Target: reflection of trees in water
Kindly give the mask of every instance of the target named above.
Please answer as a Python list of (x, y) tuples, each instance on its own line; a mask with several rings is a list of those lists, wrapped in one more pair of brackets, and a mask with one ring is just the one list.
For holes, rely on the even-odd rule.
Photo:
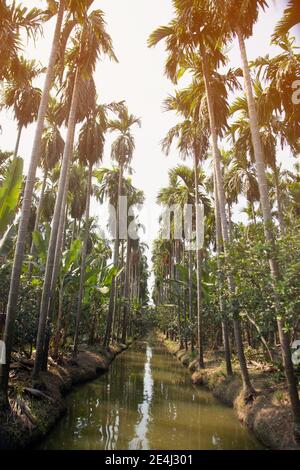
[[(109, 372), (94, 382), (81, 386), (68, 397), (69, 412), (49, 437), (44, 448), (51, 449), (107, 449), (115, 450), (143, 448), (158, 449), (222, 449), (238, 449), (257, 448), (256, 444), (247, 431), (241, 427), (232, 410), (219, 404), (207, 391), (192, 386), (189, 372), (161, 346), (148, 347), (148, 357), (146, 357), (146, 344), (142, 347), (132, 347), (113, 362)], [(153, 353), (151, 358), (151, 348)]]
[(135, 427), (135, 437), (129, 443), (129, 449), (146, 450), (150, 449), (150, 445), (147, 437), (148, 431), (149, 420), (151, 419), (150, 414), (150, 410), (153, 393), (153, 381), (151, 367), (152, 350), (149, 345), (147, 345), (146, 356), (146, 360), (144, 368), (143, 393), (143, 401), (139, 404), (138, 408), (139, 416), (139, 421)]

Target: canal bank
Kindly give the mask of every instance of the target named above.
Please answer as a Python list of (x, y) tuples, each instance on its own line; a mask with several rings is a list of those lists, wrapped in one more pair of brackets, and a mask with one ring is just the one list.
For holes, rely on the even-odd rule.
[[(265, 447), (274, 450), (300, 450), (300, 446), (295, 443), (293, 436), (292, 415), (288, 401), (284, 399), (284, 390), (274, 388), (269, 375), (264, 373), (254, 373), (250, 371), (251, 379), (257, 393), (253, 402), (246, 404), (243, 398), (242, 387), (242, 383), (238, 367), (234, 366), (234, 373), (232, 377), (226, 377), (224, 364), (212, 357), (207, 358), (205, 369), (199, 369), (197, 361), (186, 351), (180, 348), (178, 343), (170, 341), (161, 333), (157, 333), (157, 337), (170, 353), (174, 355), (181, 364), (189, 370), (191, 380), (194, 385), (202, 386), (211, 392), (214, 397), (221, 402), (233, 408), (237, 417), (256, 437)], [(265, 385), (269, 382), (269, 386)]]
[(239, 450), (261, 449), (261, 446), (253, 435), (236, 418), (234, 411), (217, 400), (204, 388), (195, 387), (191, 382), (190, 375), (156, 338), (145, 341), (137, 341), (114, 361), (106, 374), (93, 381), (77, 387), (67, 396), (66, 401), (68, 412), (57, 424), (40, 445), (38, 449), (53, 450), (135, 450), (139, 449), (162, 450), (224, 449)]
[(128, 347), (124, 345), (116, 345), (109, 350), (99, 352), (81, 351), (75, 361), (65, 357), (61, 360), (59, 365), (50, 361), (48, 372), (41, 372), (39, 391), (31, 388), (31, 377), (33, 361), (20, 362), (11, 383), (14, 390), (14, 398), (11, 402), (12, 409), (0, 417), (0, 450), (11, 449), (21, 449), (32, 447), (44, 438), (67, 411), (66, 396), (74, 386), (93, 380), (105, 373), (109, 368), (115, 357)]

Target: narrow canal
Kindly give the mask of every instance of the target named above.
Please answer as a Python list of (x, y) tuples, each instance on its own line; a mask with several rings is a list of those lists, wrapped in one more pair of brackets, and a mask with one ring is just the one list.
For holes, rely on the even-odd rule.
[(166, 350), (160, 343), (151, 340), (137, 343), (114, 361), (108, 373), (93, 382), (77, 387), (67, 398), (68, 412), (39, 447), (43, 449), (121, 450), (148, 449), (155, 450), (232, 449), (259, 449), (260, 445), (247, 429), (240, 424), (232, 409), (222, 405), (205, 389), (192, 386), (189, 372), (174, 358)]

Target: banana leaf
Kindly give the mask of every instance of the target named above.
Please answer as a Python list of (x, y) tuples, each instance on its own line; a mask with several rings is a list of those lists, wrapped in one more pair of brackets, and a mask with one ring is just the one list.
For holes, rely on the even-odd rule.
[(14, 220), (21, 190), (23, 177), (23, 158), (15, 158), (11, 163), (8, 169), (3, 183), (0, 189), (0, 234), (3, 234), (7, 229), (7, 228)]

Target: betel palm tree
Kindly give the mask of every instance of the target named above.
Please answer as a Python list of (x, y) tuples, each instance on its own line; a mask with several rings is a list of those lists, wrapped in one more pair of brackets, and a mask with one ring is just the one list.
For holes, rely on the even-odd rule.
[(79, 236), (80, 232), (82, 219), (85, 211), (86, 201), (86, 188), (87, 174), (86, 169), (82, 165), (74, 162), (70, 170), (69, 183), (69, 192), (71, 197), (70, 204), (70, 214), (73, 221), (72, 241)]
[[(118, 111), (118, 118), (110, 121), (109, 126), (111, 132), (116, 132), (119, 134), (112, 144), (111, 153), (112, 160), (117, 162), (119, 169), (119, 178), (117, 194), (116, 219), (116, 228), (113, 259), (113, 264), (117, 269), (118, 265), (119, 253), (120, 231), (119, 220), (120, 212), (120, 206), (119, 202), (121, 196), (126, 195), (123, 191), (122, 181), (124, 170), (129, 167), (135, 147), (134, 137), (131, 132), (132, 127), (136, 125), (141, 126), (141, 122), (139, 118), (129, 113), (127, 108), (124, 104)], [(104, 346), (108, 347), (110, 339), (113, 316), (115, 305), (114, 299), (115, 285), (115, 277), (113, 277), (111, 287), (108, 313), (104, 341)]]
[(41, 31), (41, 25), (43, 17), (43, 13), (40, 9), (36, 8), (29, 9), (21, 4), (17, 4), (15, 1), (7, 4), (6, 0), (0, 0), (0, 16), (1, 20), (0, 39), (0, 55), (1, 59), (0, 66), (0, 80), (10, 80), (11, 78), (15, 79), (23, 73), (19, 69), (20, 62), (19, 55), (21, 48), (21, 34), (25, 31), (28, 38), (36, 38), (39, 31)]
[(5, 83), (3, 93), (1, 100), (0, 108), (12, 108), (15, 119), (17, 123), (17, 136), (14, 154), (14, 158), (16, 158), (18, 154), (22, 130), (36, 120), (39, 108), (41, 96), (41, 90), (38, 88), (33, 86), (33, 81), (40, 75), (43, 70), (34, 60), (27, 60), (22, 57), (19, 60), (20, 76), (12, 79)]
[[(293, 85), (295, 81), (300, 80), (300, 69), (299, 65), (300, 59), (300, 55), (295, 44), (295, 39), (285, 35), (273, 43), (279, 48), (280, 53), (273, 57), (267, 56), (263, 57), (259, 57), (250, 64), (258, 71), (258, 78), (262, 75), (268, 86), (264, 90), (261, 101), (260, 108), (270, 110), (277, 118), (281, 120), (285, 128), (285, 133), (290, 145), (291, 142), (296, 143), (299, 141), (300, 129), (300, 113), (299, 106), (292, 101), (291, 96), (293, 92)], [(258, 108), (258, 115), (260, 111)]]
[[(189, 61), (184, 58), (197, 57), (197, 63), (200, 59), (200, 66), (197, 72), (202, 73), (206, 97), (214, 163), (214, 168), (219, 209), (218, 213), (220, 217), (225, 256), (228, 256), (229, 233), (226, 212), (225, 196), (221, 163), (221, 156), (218, 146), (218, 130), (216, 119), (215, 97), (212, 86), (214, 74), (219, 63), (226, 63), (226, 59), (222, 53), (220, 46), (228, 37), (228, 33), (224, 29), (220, 12), (212, 2), (187, 0), (183, 2), (179, 0), (174, 0), (176, 18), (166, 27), (159, 28), (149, 37), (149, 45), (153, 46), (164, 38), (166, 42), (166, 47), (168, 54), (166, 65), (166, 73), (174, 81), (190, 68)], [(255, 394), (252, 386), (247, 368), (242, 339), (240, 322), (235, 301), (233, 304), (235, 313), (233, 320), (235, 339), (241, 369), (245, 399), (251, 399)], [(228, 280), (232, 298), (234, 297), (235, 289), (233, 278), (229, 276)]]
[(246, 198), (251, 208), (251, 214), (254, 222), (256, 221), (255, 206), (254, 207), (255, 202), (259, 201), (259, 193), (257, 180), (255, 172), (251, 164), (247, 158), (246, 154), (236, 153), (236, 148), (229, 151), (229, 158), (228, 165), (225, 167), (224, 184), (226, 195), (231, 194), (231, 202), (237, 202), (239, 194), (243, 194)]
[[(188, 60), (184, 60), (186, 66), (191, 67), (196, 77), (190, 87), (176, 94), (175, 98), (169, 97), (166, 101), (165, 106), (167, 110), (174, 110), (184, 115), (189, 116), (192, 112), (193, 120), (189, 119), (171, 129), (164, 142), (167, 151), (173, 138), (180, 136), (178, 148), (180, 152), (185, 156), (191, 153), (194, 159), (194, 168), (197, 167), (199, 159), (204, 157), (208, 145), (209, 127), (209, 121), (207, 113), (207, 102), (205, 96), (205, 86), (199, 68), (201, 69), (198, 58), (194, 56)], [(225, 127), (228, 110), (226, 99), (227, 94), (225, 86), (225, 82), (229, 81), (230, 84), (234, 85), (236, 81), (235, 75), (230, 72), (224, 77), (215, 73), (212, 82), (212, 89), (218, 105), (219, 112), (216, 121), (217, 128), (221, 130)], [(198, 300), (197, 305), (200, 305), (199, 293), (201, 288), (200, 283), (201, 276), (200, 275), (201, 260), (198, 252), (197, 261), (197, 290)], [(225, 344), (226, 364), (230, 363), (230, 355), (229, 350)], [(198, 311), (197, 318), (201, 325), (201, 318), (198, 316), (202, 314), (198, 306)], [(222, 314), (224, 331), (227, 331), (224, 317)], [(227, 371), (231, 372), (230, 367)], [(198, 176), (195, 172), (195, 178)]]
[[(198, 202), (204, 206), (204, 212), (206, 215), (210, 208), (210, 202), (206, 192), (204, 184), (205, 180), (205, 174), (198, 166), (197, 170), (182, 165), (180, 165), (175, 168), (170, 170), (169, 175), (169, 186), (160, 190), (157, 199), (159, 203), (169, 206), (176, 204), (180, 205), (183, 211), (186, 204), (195, 206), (196, 196)], [(189, 317), (191, 322), (193, 319), (193, 308), (192, 287), (193, 267), (192, 252), (190, 248), (188, 251), (189, 268)], [(203, 341), (201, 325), (202, 325), (202, 319), (198, 320), (197, 334), (198, 344), (201, 344)], [(202, 279), (199, 284), (197, 276), (197, 289), (202, 289)], [(196, 225), (197, 219), (194, 213), (193, 221), (193, 225)], [(195, 192), (195, 181), (198, 181), (198, 188)], [(201, 309), (197, 309), (197, 316), (201, 315)], [(199, 297), (197, 294), (197, 307), (198, 305)], [(199, 174), (195, 177), (195, 171)], [(199, 269), (198, 262), (197, 264), (197, 270)], [(202, 352), (201, 355), (203, 355), (203, 348), (201, 348)], [(193, 338), (192, 340), (192, 348), (193, 346)], [(188, 246), (190, 241), (189, 239)]]
[[(123, 176), (120, 184), (120, 167), (109, 168), (103, 167), (95, 171), (94, 174), (97, 179), (98, 184), (95, 189), (94, 195), (101, 204), (106, 200), (107, 200), (113, 209), (110, 215), (110, 220), (108, 226), (110, 232), (115, 236), (116, 228), (115, 226), (116, 222), (116, 218), (115, 209), (118, 204), (118, 193), (120, 185), (124, 189), (122, 194), (126, 194), (129, 202), (133, 201), (136, 203), (142, 203), (143, 197), (140, 191), (136, 190), (132, 185), (131, 178)], [(120, 267), (122, 260), (118, 253), (118, 266)], [(130, 242), (127, 247), (130, 252)], [(115, 315), (113, 315), (112, 322), (112, 327)], [(112, 289), (111, 285), (110, 289)]]
[(124, 277), (123, 294), (124, 292), (122, 327), (122, 342), (125, 343), (126, 341), (128, 326), (128, 319), (130, 312), (130, 273), (131, 269), (132, 253), (134, 250), (134, 246), (135, 242), (139, 243), (137, 238), (138, 236), (138, 231), (141, 227), (133, 210), (135, 206), (139, 206), (143, 204), (144, 200), (144, 194), (142, 190), (137, 189), (133, 187), (131, 193), (128, 197), (128, 207), (130, 207), (130, 216), (131, 220), (128, 221), (128, 227), (127, 231), (134, 229), (135, 233), (127, 235), (126, 246), (126, 250), (124, 272)]
[[(38, 113), (37, 123), (30, 162), (26, 180), (20, 220), (11, 278), (8, 301), (7, 306), (4, 339), (6, 346), (6, 364), (1, 366), (0, 371), (0, 408), (9, 406), (7, 394), (8, 387), (9, 369), (13, 340), (13, 334), (18, 302), (18, 298), (21, 272), (26, 242), (26, 238), (30, 216), (32, 199), (36, 175), (37, 166), (39, 162), (41, 140), (44, 126), (45, 117), (47, 110), (50, 92), (54, 74), (54, 67), (56, 60), (61, 30), (65, 8), (65, 1), (61, 0), (58, 6), (56, 23), (46, 75)], [(1, 45), (6, 43), (1, 41)]]
[(100, 54), (107, 54), (111, 59), (116, 60), (113, 50), (111, 39), (105, 29), (104, 13), (100, 10), (89, 12), (89, 7), (92, 2), (87, 2), (78, 20), (78, 27), (75, 28), (75, 34), (73, 40), (73, 47), (68, 53), (68, 57), (71, 67), (75, 67), (76, 72), (75, 75), (70, 109), (68, 117), (68, 129), (61, 169), (59, 184), (52, 225), (47, 258), (40, 313), (37, 340), (37, 349), (33, 373), (33, 377), (37, 379), (42, 368), (43, 362), (44, 342), (50, 297), (54, 287), (57, 270), (56, 268), (59, 264), (61, 249), (62, 234), (64, 230), (63, 221), (64, 220), (68, 178), (74, 142), (75, 130), (77, 119), (80, 86), (82, 82), (88, 84), (90, 81)]
[(89, 231), (90, 203), (92, 184), (93, 167), (102, 160), (105, 140), (105, 133), (107, 129), (107, 120), (105, 107), (100, 105), (97, 107), (95, 102), (94, 108), (81, 129), (79, 137), (78, 148), (78, 158), (81, 163), (88, 166), (87, 186), (86, 193), (85, 220), (85, 228), (81, 256), (80, 279), (77, 307), (75, 333), (74, 337), (73, 356), (75, 357), (77, 353), (78, 345), (79, 326), (80, 322), (83, 295), (84, 291), (84, 283), (86, 263), (87, 249)]
[[(179, 149), (184, 156), (191, 154), (194, 159), (194, 175), (195, 181), (194, 185), (195, 197), (194, 201), (196, 206), (200, 203), (199, 196), (198, 166), (201, 159), (203, 159), (203, 133), (199, 123), (195, 123), (191, 120), (187, 119), (174, 128), (170, 130), (163, 142), (163, 149), (168, 156), (172, 143), (175, 137), (179, 137)], [(197, 246), (197, 303), (198, 339), (199, 357), (199, 363), (200, 367), (204, 367), (203, 345), (202, 312), (201, 280), (202, 278), (202, 251)], [(199, 234), (200, 230), (198, 224), (199, 220), (196, 216), (196, 234)], [(168, 100), (167, 106), (169, 110), (174, 109), (174, 100), (170, 108), (170, 100)], [(196, 241), (197, 244), (198, 239)]]
[[(264, 9), (267, 5), (266, 0), (227, 0), (224, 7), (220, 13), (224, 15), (226, 27), (230, 27), (231, 33), (238, 38), (241, 56), (244, 81), (249, 113), (253, 149), (255, 158), (261, 205), (263, 217), (265, 236), (267, 242), (271, 248), (269, 252), (269, 261), (271, 273), (275, 284), (280, 277), (280, 272), (279, 267), (274, 255), (275, 251), (275, 239), (272, 220), (272, 216), (264, 158), (263, 148), (259, 131), (259, 120), (253, 91), (253, 87), (247, 55), (245, 43), (245, 39), (249, 38), (253, 32), (253, 28), (258, 18), (260, 9)], [(284, 322), (280, 313), (276, 307), (277, 322), (285, 370), (293, 414), (295, 439), (300, 442), (300, 403), (297, 386), (297, 381), (294, 372), (291, 354), (289, 333), (284, 329)], [(275, 304), (277, 304), (276, 299), (276, 292), (274, 292)]]
[[(286, 134), (285, 129), (286, 127), (281, 120), (273, 114), (273, 109), (267, 107), (266, 103), (264, 90), (261, 83), (257, 80), (254, 85), (256, 105), (258, 110), (258, 118), (259, 130), (265, 165), (270, 166), (273, 172), (276, 196), (277, 200), (277, 208), (279, 227), (282, 235), (285, 231), (285, 226), (282, 208), (281, 194), (279, 178), (279, 171), (277, 161), (277, 145), (279, 136), (282, 146), (289, 142), (289, 138)], [(238, 117), (231, 125), (230, 132), (234, 146), (234, 150), (238, 158), (244, 162), (244, 168), (247, 161), (247, 155), (250, 155), (250, 159), (254, 161), (254, 151), (252, 143), (250, 124), (247, 101), (245, 97), (239, 97), (233, 103), (231, 107), (231, 115), (238, 113)], [(291, 142), (292, 149), (296, 152), (295, 145)]]
[[(245, 39), (249, 38), (253, 32), (253, 28), (258, 18), (260, 9), (263, 9), (268, 6), (266, 0), (253, 0), (249, 1), (241, 0), (236, 1), (228, 0), (225, 3), (225, 7), (222, 13), (228, 27), (233, 36), (237, 36), (241, 55), (243, 75), (244, 77), (246, 97), (248, 106), (249, 118), (253, 149), (255, 158), (263, 216), (265, 225), (265, 232), (266, 240), (272, 245), (274, 245), (274, 234), (272, 230), (272, 218), (265, 167), (263, 151), (259, 130), (258, 115), (253, 91), (253, 87), (247, 55), (245, 43)], [(274, 276), (277, 277), (278, 267), (273, 257), (270, 261), (271, 268)]]
[(39, 222), (40, 206), (42, 206), (43, 198), (43, 190), (49, 174), (59, 162), (63, 155), (65, 143), (62, 137), (56, 117), (57, 109), (57, 102), (51, 98), (46, 118), (46, 126), (43, 133), (41, 144), (41, 151), (40, 162), (43, 172), (43, 184), (39, 200), (39, 206), (37, 211), (35, 229), (37, 229)]
[(300, 23), (300, 15), (299, 4), (298, 0), (289, 0), (286, 8), (284, 12), (283, 16), (276, 26), (275, 31), (273, 37), (276, 40), (288, 33), (293, 27)]
[[(44, 196), (47, 185), (48, 173), (52, 171), (62, 157), (65, 144), (60, 132), (57, 120), (57, 102), (52, 98), (50, 102), (46, 120), (47, 120), (47, 126), (44, 130), (41, 143), (40, 164), (43, 170), (43, 179), (36, 212), (34, 228), (34, 231), (38, 231), (44, 200)], [(32, 242), (30, 253), (32, 257), (34, 254), (34, 243)], [(29, 267), (29, 276), (31, 273), (32, 265), (30, 262)]]

